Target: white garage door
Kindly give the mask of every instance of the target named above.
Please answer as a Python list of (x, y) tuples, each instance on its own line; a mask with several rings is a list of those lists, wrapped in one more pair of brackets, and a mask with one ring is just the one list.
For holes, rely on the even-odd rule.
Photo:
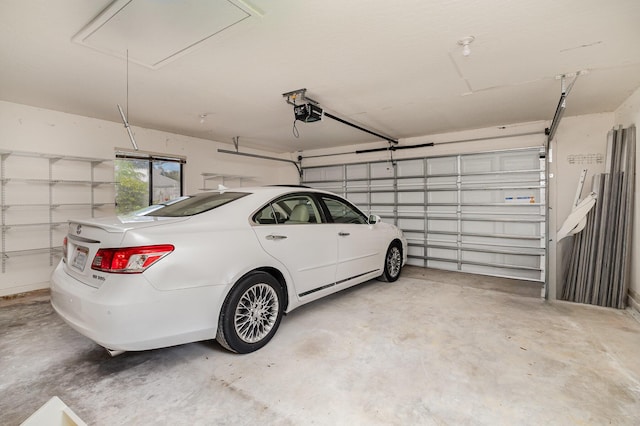
[(340, 194), (371, 214), (376, 214), (400, 227), (409, 241), (409, 264), (420, 266), (544, 282), (545, 259), (545, 174), (544, 147), (461, 155), (396, 160), (395, 165), (388, 161), (372, 162), (303, 168), (303, 184)]

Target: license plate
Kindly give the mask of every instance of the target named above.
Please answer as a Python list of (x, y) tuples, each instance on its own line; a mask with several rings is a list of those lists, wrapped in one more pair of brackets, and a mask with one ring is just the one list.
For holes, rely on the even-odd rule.
[(73, 267), (82, 271), (84, 270), (86, 262), (88, 255), (88, 248), (80, 246), (78, 246), (75, 252), (72, 264)]

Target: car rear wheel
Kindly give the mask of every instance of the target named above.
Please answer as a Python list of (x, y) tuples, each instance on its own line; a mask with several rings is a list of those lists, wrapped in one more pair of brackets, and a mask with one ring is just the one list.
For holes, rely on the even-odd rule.
[(385, 256), (384, 264), (383, 273), (379, 278), (383, 281), (390, 282), (394, 282), (399, 278), (401, 270), (402, 264), (402, 250), (401, 245), (397, 242), (393, 242), (389, 247)]
[(249, 353), (259, 349), (268, 343), (275, 333), (280, 323), (282, 315), (282, 303), (283, 297), (282, 288), (274, 277), (264, 272), (254, 272), (242, 278), (233, 288), (227, 297), (221, 311), (216, 339), (222, 346), (234, 352), (241, 353)]

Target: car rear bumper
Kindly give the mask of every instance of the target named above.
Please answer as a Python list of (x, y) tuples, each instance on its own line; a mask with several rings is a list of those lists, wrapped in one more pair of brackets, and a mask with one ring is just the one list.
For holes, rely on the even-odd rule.
[(136, 351), (170, 346), (190, 342), (215, 338), (217, 327), (219, 309), (225, 286), (208, 286), (168, 291), (159, 291), (149, 284), (142, 274), (118, 275), (116, 280), (107, 280), (98, 288), (91, 287), (68, 275), (64, 270), (64, 265), (61, 261), (51, 276), (51, 303), (56, 312), (75, 330), (104, 347), (115, 350)]

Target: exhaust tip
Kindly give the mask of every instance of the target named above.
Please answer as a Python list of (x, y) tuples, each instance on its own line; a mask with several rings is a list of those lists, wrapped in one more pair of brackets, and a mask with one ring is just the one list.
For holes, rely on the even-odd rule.
[(127, 351), (121, 350), (114, 350), (107, 348), (105, 348), (108, 353), (111, 357), (115, 357), (122, 354)]

